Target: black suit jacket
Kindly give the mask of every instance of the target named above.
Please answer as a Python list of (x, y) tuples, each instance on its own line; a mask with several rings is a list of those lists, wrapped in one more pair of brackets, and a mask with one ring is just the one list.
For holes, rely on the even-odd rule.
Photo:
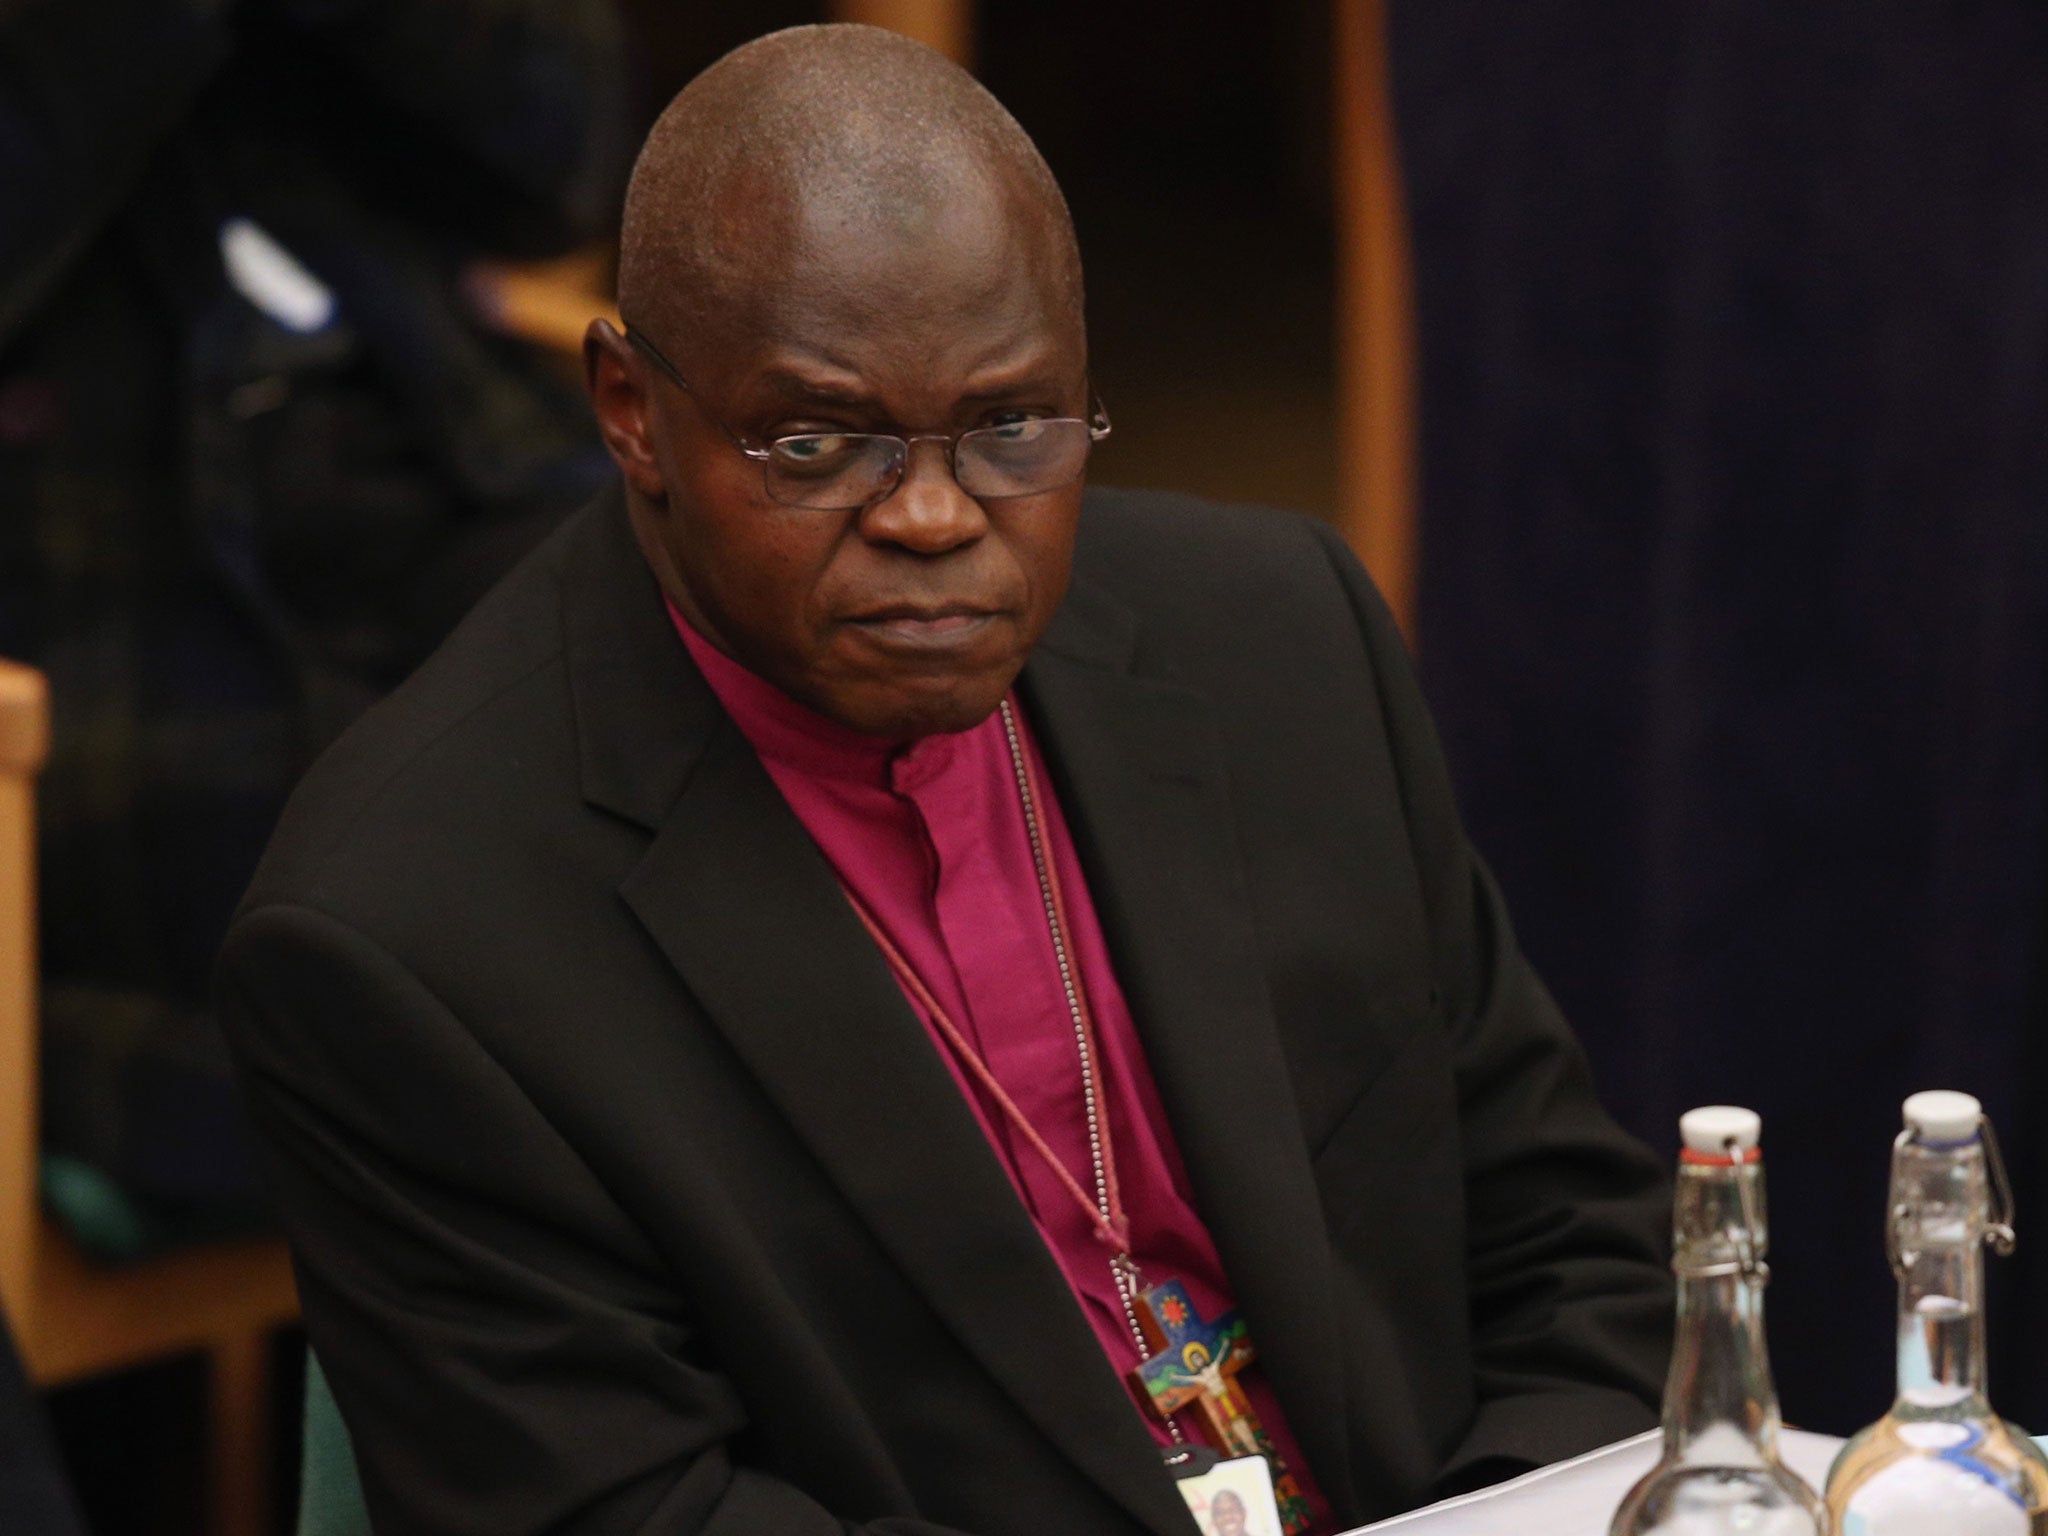
[[(223, 955), (222, 1002), (288, 1210), (310, 1329), (356, 1437), (372, 1513), (390, 1531), (1052, 1532), (1187, 1532), (1190, 1523), (1141, 1424), (962, 1099), (817, 851), (675, 637), (613, 496), (584, 512), (490, 596), (435, 659), (320, 762), (287, 812)], [(1399, 640), (1363, 574), (1328, 531), (1302, 519), (1151, 494), (1089, 493), (1072, 591), (1021, 681), (1188, 1171), (1271, 1380), (1320, 1484), (1347, 1524), (1400, 1510), (1476, 1467), (1551, 1459), (1650, 1425), (1669, 1329), (1660, 1171), (1599, 1110), (1572, 1036), (1515, 947), (1494, 888), (1465, 841)]]

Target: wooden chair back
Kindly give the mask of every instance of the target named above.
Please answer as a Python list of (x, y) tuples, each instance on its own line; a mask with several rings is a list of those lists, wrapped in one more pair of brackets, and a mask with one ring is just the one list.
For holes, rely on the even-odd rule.
[(0, 660), (0, 1301), (18, 1337), (30, 1337), (34, 1326), (32, 1272), (36, 1223), (37, 1091), (36, 1062), (35, 781), (48, 749), (48, 693), (40, 672)]
[(267, 1345), (270, 1332), (296, 1315), (296, 1298), (285, 1245), (276, 1238), (200, 1244), (116, 1269), (91, 1264), (39, 1208), (34, 788), (49, 747), (47, 688), (38, 672), (0, 659), (0, 1297), (32, 1380), (50, 1386), (196, 1349), (208, 1354), (212, 1536), (262, 1536), (269, 1526)]

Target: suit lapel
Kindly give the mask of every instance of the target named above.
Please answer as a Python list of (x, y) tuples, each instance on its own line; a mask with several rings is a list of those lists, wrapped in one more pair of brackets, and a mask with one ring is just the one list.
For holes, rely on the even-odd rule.
[(1136, 1518), (1158, 1533), (1184, 1534), (1187, 1516), (1127, 1398), (968, 1107), (816, 848), (669, 628), (653, 583), (630, 546), (589, 550), (595, 589), (607, 595), (571, 618), (570, 653), (588, 799), (656, 829), (653, 843), (620, 892), (706, 1012), (880, 1242), (965, 1347), (1046, 1435)]
[(1213, 1236), (1265, 1370), (1325, 1493), (1340, 1508), (1353, 1507), (1344, 1395), (1330, 1332), (1338, 1326), (1326, 1229), (1267, 992), (1215, 720), (1207, 700), (1196, 692), (1134, 675), (1127, 666), (1135, 640), (1128, 614), (1077, 589), (1025, 671), (1026, 694), (1088, 875), (1095, 905), (1196, 1195), (1196, 1207)]

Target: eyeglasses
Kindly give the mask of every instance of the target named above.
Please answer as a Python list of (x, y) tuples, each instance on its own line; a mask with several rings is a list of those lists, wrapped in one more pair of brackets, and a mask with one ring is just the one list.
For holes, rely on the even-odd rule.
[[(1030, 418), (951, 434), (897, 435), (842, 432), (803, 433), (779, 437), (760, 447), (749, 443), (705, 409), (704, 414), (749, 458), (763, 464), (767, 495), (782, 505), (813, 510), (848, 510), (867, 506), (892, 494), (906, 472), (911, 444), (927, 440), (946, 443), (951, 471), (963, 492), (977, 499), (1029, 496), (1056, 490), (1080, 478), (1092, 445), (1111, 434), (1111, 425), (1098, 400), (1090, 418)], [(694, 394), (681, 372), (640, 332), (628, 324), (626, 338), (680, 388)]]

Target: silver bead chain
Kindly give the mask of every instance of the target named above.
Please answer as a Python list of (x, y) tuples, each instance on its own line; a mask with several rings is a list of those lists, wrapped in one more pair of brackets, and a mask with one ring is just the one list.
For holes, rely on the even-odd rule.
[[(1097, 1207), (1106, 1223), (1110, 1213), (1101, 1111), (1095, 1063), (1080, 997), (1079, 982), (1053, 895), (1052, 878), (1039, 815), (1012, 706), (1006, 696), (1000, 708), (1045, 915), (1072, 1023), (1079, 1062)], [(1135, 1308), (1140, 1270), (1128, 1251), (1111, 1256), (1110, 1268), (1140, 1360), (1146, 1357), (1148, 1347)], [(1165, 1427), (1176, 1445), (1186, 1443), (1173, 1416), (1164, 1416)]]

